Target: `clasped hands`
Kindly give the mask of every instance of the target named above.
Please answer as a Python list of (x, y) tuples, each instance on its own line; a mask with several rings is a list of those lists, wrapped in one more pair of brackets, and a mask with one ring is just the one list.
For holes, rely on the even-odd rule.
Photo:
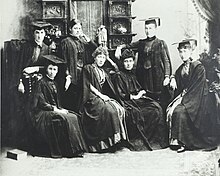
[(68, 110), (64, 109), (60, 109), (55, 106), (53, 107), (55, 112), (59, 113), (68, 114), (69, 113)]

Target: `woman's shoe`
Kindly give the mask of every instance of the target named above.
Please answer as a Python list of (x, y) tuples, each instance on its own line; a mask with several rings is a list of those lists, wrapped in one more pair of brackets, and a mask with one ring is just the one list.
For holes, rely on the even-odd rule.
[(170, 144), (170, 146), (169, 146), (171, 150), (177, 150), (181, 148), (180, 144), (179, 144), (177, 139), (171, 139)]
[(169, 146), (171, 150), (175, 150), (175, 151), (180, 149), (182, 147), (179, 145), (171, 145)]
[(177, 151), (177, 153), (181, 153), (186, 151), (186, 147), (184, 146), (180, 146), (180, 147)]
[(83, 158), (84, 156), (83, 157), (83, 152), (78, 152), (74, 153), (72, 157), (75, 158)]
[(77, 153), (79, 154), (74, 154), (73, 157), (76, 158), (83, 158), (84, 157), (82, 153)]

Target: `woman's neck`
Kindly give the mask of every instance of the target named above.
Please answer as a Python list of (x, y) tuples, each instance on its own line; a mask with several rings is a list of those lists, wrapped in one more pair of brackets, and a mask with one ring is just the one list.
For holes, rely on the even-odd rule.
[(48, 75), (46, 73), (47, 78), (51, 79), (49, 80), (54, 80), (54, 78), (52, 78)]
[(43, 43), (43, 41), (36, 41), (35, 39), (35, 43), (41, 47), (42, 47)]
[(147, 36), (147, 40), (150, 41), (157, 39), (156, 38), (155, 34), (154, 36), (151, 37)]

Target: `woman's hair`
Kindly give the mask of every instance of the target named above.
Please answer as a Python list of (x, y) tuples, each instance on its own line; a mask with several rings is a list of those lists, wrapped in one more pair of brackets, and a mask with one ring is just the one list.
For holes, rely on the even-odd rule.
[(103, 47), (101, 46), (97, 48), (96, 49), (92, 54), (93, 58), (94, 58), (98, 55), (103, 54), (106, 56), (108, 56), (108, 51), (106, 47)]
[(79, 20), (75, 19), (72, 19), (69, 23), (69, 28), (71, 28), (75, 25), (78, 24), (82, 25), (82, 24)]

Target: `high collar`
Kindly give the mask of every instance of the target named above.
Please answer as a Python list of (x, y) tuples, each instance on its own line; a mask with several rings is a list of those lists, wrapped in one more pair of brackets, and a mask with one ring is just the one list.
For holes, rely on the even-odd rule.
[(147, 37), (146, 40), (148, 41), (152, 41), (156, 39), (156, 36), (152, 36), (154, 37)]
[(188, 59), (188, 60), (183, 62), (183, 65), (188, 66), (189, 66), (192, 61), (192, 58)]
[(70, 34), (70, 37), (75, 40), (79, 40), (79, 38)]
[(133, 74), (134, 73), (134, 69), (130, 70), (125, 70), (127, 69), (123, 68), (122, 71), (127, 74)]
[(46, 76), (47, 80), (52, 81), (54, 81), (54, 79), (50, 78), (46, 73)]
[(35, 40), (34, 41), (35, 45), (41, 48), (42, 48), (43, 44), (43, 43), (44, 42), (40, 43)]

